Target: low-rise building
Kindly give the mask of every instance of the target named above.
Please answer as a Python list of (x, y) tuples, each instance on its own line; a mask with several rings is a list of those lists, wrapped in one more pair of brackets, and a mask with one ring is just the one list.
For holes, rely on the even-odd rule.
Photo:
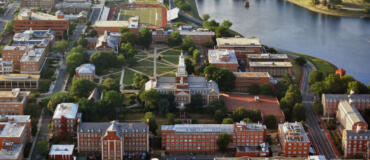
[(64, 2), (60, 2), (55, 5), (55, 9), (58, 10), (59, 10), (67, 14), (78, 14), (83, 11), (87, 11), (87, 13), (89, 13), (91, 9), (92, 5), (92, 3), (86, 1), (81, 3), (77, 2), (70, 2), (62, 1)]
[(342, 148), (344, 155), (345, 158), (350, 158), (369, 159), (370, 157), (370, 130), (366, 130), (359, 129), (355, 130), (345, 130), (343, 131), (342, 140)]
[(24, 113), (24, 109), (26, 106), (28, 98), (30, 94), (30, 92), (28, 91), (21, 91), (18, 89), (12, 89), (12, 91), (0, 91), (0, 114), (3, 115), (23, 115)]
[(73, 157), (74, 151), (74, 145), (57, 144), (53, 144), (50, 149), (48, 156), (49, 159), (52, 160), (74, 160), (74, 155)]
[(99, 153), (102, 155), (102, 159), (125, 159), (122, 157), (130, 155), (140, 155), (149, 152), (149, 126), (144, 123), (121, 123), (114, 121), (110, 122), (101, 122), (97, 123), (91, 122), (82, 122), (79, 126), (77, 132), (77, 149), (79, 153)]
[(167, 43), (168, 41), (168, 39), (170, 35), (173, 31), (174, 30), (167, 30), (167, 31), (161, 28), (157, 29), (156, 29), (152, 31), (152, 38), (153, 42), (160, 43)]
[(34, 8), (38, 7), (42, 9), (49, 10), (49, 11), (54, 9), (55, 1), (56, 0), (21, 0), (21, 5), (20, 3), (21, 8)]
[(6, 124), (6, 123), (10, 123), (20, 125), (24, 125), (26, 129), (26, 141), (29, 142), (31, 141), (31, 116), (29, 115), (6, 115), (2, 114), (1, 116), (0, 114), (0, 126)]
[(348, 101), (341, 101), (338, 106), (338, 110), (336, 116), (337, 121), (341, 122), (340, 123), (340, 129), (343, 130), (355, 130), (357, 129), (366, 130), (368, 129), (368, 125), (354, 105), (350, 104), (352, 103), (350, 99), (348, 103)]
[(25, 30), (33, 29), (38, 30), (46, 30), (50, 29), (54, 31), (54, 36), (62, 38), (64, 34), (68, 34), (69, 24), (69, 20), (65, 19), (63, 15), (53, 15), (45, 13), (39, 12), (37, 12), (32, 9), (28, 9), (24, 8), (19, 13), (19, 14), (14, 22), (14, 30), (17, 34)]
[(75, 70), (76, 74), (75, 75), (77, 79), (85, 79), (93, 81), (94, 80), (95, 72), (95, 66), (92, 64), (82, 64), (82, 65), (76, 68)]
[(5, 74), (14, 72), (13, 71), (13, 65), (12, 61), (4, 61), (1, 57), (0, 60), (0, 74)]
[(218, 49), (214, 49), (216, 50), (208, 50), (208, 59), (209, 63), (214, 65), (218, 68), (225, 68), (231, 71), (232, 72), (237, 72), (239, 66), (237, 58), (236, 58), (234, 50)]
[(284, 113), (280, 108), (280, 104), (277, 98), (275, 97), (263, 95), (256, 96), (247, 94), (227, 93), (229, 94), (221, 93), (220, 98), (224, 100), (225, 104), (228, 113), (232, 113), (235, 110), (240, 107), (242, 107), (247, 110), (250, 110), (255, 109), (260, 111), (261, 113), (261, 117), (263, 118), (268, 115), (274, 115), (276, 118), (278, 123), (282, 123), (285, 122), (285, 117)]
[(281, 77), (285, 75), (286, 73), (291, 74), (292, 74), (292, 68), (293, 66), (291, 62), (249, 62), (249, 71), (252, 72), (268, 72), (271, 76), (276, 77)]
[(52, 127), (53, 135), (57, 135), (55, 136), (62, 135), (74, 135), (74, 134), (76, 131), (77, 124), (77, 120), (78, 104), (70, 103), (60, 103), (62, 104), (58, 104), (54, 112), (54, 114), (52, 118), (52, 123), (51, 121)]
[(265, 53), (261, 54), (248, 54), (247, 57), (247, 63), (245, 64), (249, 64), (249, 62), (287, 62), (288, 60), (288, 58), (287, 54), (276, 54)]
[(246, 58), (246, 55), (251, 54), (261, 54), (262, 52), (262, 46), (259, 39), (255, 38), (234, 37), (233, 37), (230, 37), (226, 38), (217, 38), (216, 40), (217, 44), (217, 48), (222, 49), (236, 50), (235, 51), (236, 57), (237, 57), (239, 61), (241, 61), (245, 62)]
[(218, 137), (223, 133), (227, 133), (232, 137), (232, 141), (227, 148), (235, 148), (241, 146), (258, 146), (265, 142), (266, 126), (258, 123), (249, 123), (239, 122), (241, 123), (229, 124), (184, 124), (166, 125), (162, 125), (161, 128), (162, 148), (167, 152), (180, 152), (184, 153), (203, 152), (214, 152), (218, 150), (217, 141)]
[(26, 52), (31, 48), (33, 47), (29, 46), (12, 46), (6, 45), (8, 46), (4, 46), (4, 48), (2, 50), (2, 55), (1, 55), (3, 60), (6, 61), (12, 62), (13, 71), (14, 70), (19, 70), (20, 68), (20, 60), (24, 54)]
[(206, 29), (200, 28), (199, 29), (190, 31), (186, 30), (180, 30), (179, 32), (182, 37), (184, 37), (188, 36), (192, 37), (193, 41), (196, 45), (204, 45), (206, 43), (210, 42), (215, 34), (215, 33)]
[(326, 116), (332, 117), (336, 114), (338, 109), (338, 105), (340, 101), (349, 101), (350, 98), (351, 100), (351, 102), (358, 110), (363, 111), (366, 109), (370, 108), (370, 94), (356, 94), (352, 93), (350, 94), (322, 94), (322, 95), (323, 115)]
[(98, 51), (106, 52), (108, 51), (112, 51), (116, 53), (120, 52), (119, 51), (121, 34), (120, 33), (112, 32), (108, 34), (108, 33), (106, 30), (103, 35), (99, 36), (99, 39), (98, 37), (97, 42), (95, 48)]
[(265, 142), (266, 143), (262, 143), (258, 146), (240, 146), (236, 147), (236, 157), (265, 157), (269, 156), (269, 144)]
[(56, 11), (55, 15), (58, 17), (62, 17), (66, 20), (72, 21), (78, 23), (83, 23), (87, 21), (88, 17), (88, 11), (82, 11), (78, 13), (74, 14), (66, 14), (63, 12), (59, 10), (57, 11)]
[(21, 73), (32, 74), (40, 74), (46, 62), (46, 49), (44, 48), (35, 48), (31, 50), (29, 50), (26, 52), (25, 52), (20, 61), (20, 71)]
[(268, 72), (233, 72), (234, 76), (236, 77), (235, 82), (235, 89), (233, 90), (240, 92), (248, 92), (249, 86), (255, 83), (260, 85), (260, 86), (266, 83), (270, 83), (270, 81), (272, 78)]
[(0, 75), (0, 90), (9, 90), (15, 88), (19, 88), (23, 90), (35, 90), (39, 88), (40, 75), (22, 74), (6, 74), (4, 75)]
[(55, 39), (54, 35), (54, 31), (48, 28), (45, 29), (47, 30), (34, 30), (31, 28), (28, 30), (22, 30), (18, 33), (16, 33), (13, 37), (13, 41), (12, 45), (15, 46), (27, 46), (29, 49), (34, 48), (46, 48), (48, 52), (52, 47), (53, 43)]
[(280, 141), (282, 148), (285, 157), (306, 157), (309, 155), (310, 141), (301, 123), (295, 122), (291, 123), (285, 122), (287, 123), (279, 124), (278, 128), (278, 132)]
[(125, 27), (130, 29), (131, 32), (138, 33), (139, 25), (139, 18), (137, 15), (136, 17), (132, 17), (127, 21), (96, 21), (92, 26), (93, 29), (97, 31), (99, 35), (103, 35), (106, 31), (109, 32), (114, 32), (119, 33), (120, 29), (121, 28)]

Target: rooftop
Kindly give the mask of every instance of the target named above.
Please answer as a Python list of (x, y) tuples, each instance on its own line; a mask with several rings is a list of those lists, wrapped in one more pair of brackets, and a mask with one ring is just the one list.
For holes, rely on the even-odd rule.
[(17, 20), (64, 20), (64, 18), (58, 18), (57, 16), (41, 12), (30, 11), (32, 10), (30, 9), (25, 8), (21, 9), (17, 18)]
[(87, 2), (87, 1), (81, 3), (77, 2), (69, 2), (63, 1), (65, 2), (62, 2), (55, 4), (55, 6), (57, 9), (66, 8), (89, 8), (93, 5), (92, 4), (91, 2)]
[(77, 73), (78, 72), (80, 74), (91, 74), (95, 73), (95, 66), (92, 64), (83, 64), (81, 65), (75, 69)]
[(267, 53), (265, 54), (249, 54), (248, 53), (247, 58), (252, 59), (288, 59), (288, 58), (287, 54), (273, 54)]
[(30, 93), (29, 91), (19, 91), (21, 90), (17, 88), (13, 88), (15, 89), (12, 89), (12, 91), (0, 91), (0, 102), (8, 102), (12, 101), (19, 102), (19, 103), (23, 101)]
[(3, 122), (8, 122), (10, 120), (13, 122), (17, 123), (18, 122), (29, 122), (31, 121), (30, 116), (31, 115), (0, 115), (0, 121)]
[(176, 134), (177, 133), (222, 133), (224, 132), (229, 133), (233, 133), (234, 131), (234, 125), (232, 124), (176, 124), (174, 125), (162, 125), (161, 128), (162, 132), (164, 130), (174, 130)]
[(1, 129), (0, 133), (0, 137), (8, 137), (6, 138), (15, 137), (21, 137), (22, 133), (24, 133), (25, 129), (26, 126), (22, 124), (18, 124), (13, 122), (2, 122), (5, 123), (5, 126)]
[(3, 47), (3, 50), (25, 50), (29, 48), (31, 46), (11, 46), (7, 45)]
[(119, 28), (123, 27), (134, 28), (138, 28), (138, 17), (133, 17), (129, 18), (129, 21), (97, 21), (91, 26), (94, 27), (121, 27)]
[(290, 62), (249, 62), (249, 66), (252, 67), (292, 67), (292, 63)]
[(356, 108), (347, 101), (341, 101), (338, 106), (338, 111), (342, 111), (341, 114), (345, 114), (340, 116), (348, 120), (348, 122), (349, 126), (344, 126), (346, 130), (347, 129), (352, 130), (352, 125), (358, 122), (362, 122), (366, 123), (366, 122), (362, 116)]
[(349, 140), (368, 140), (369, 142), (370, 138), (370, 130), (361, 130), (357, 132), (353, 130), (346, 130), (342, 131), (347, 133), (344, 133), (347, 135)]
[(238, 61), (235, 55), (235, 51), (233, 50), (220, 49), (216, 49), (214, 50), (208, 50), (208, 59), (209, 63), (214, 64), (238, 64)]
[(256, 146), (237, 146), (236, 148), (236, 152), (248, 152), (246, 153), (251, 152), (269, 152), (269, 144), (267, 143), (261, 143), (260, 145)]
[(183, 36), (191, 35), (189, 36), (194, 35), (205, 35), (214, 36), (215, 34), (215, 33), (206, 29), (200, 29), (202, 28), (195, 30), (181, 30), (179, 31), (180, 35), (185, 35)]
[(73, 154), (74, 146), (75, 145), (54, 144), (53, 144), (50, 149), (49, 155), (71, 155)]
[(42, 57), (43, 57), (45, 52), (45, 48), (35, 48), (31, 50), (29, 50), (22, 56), (20, 61), (23, 62), (39, 62)]
[(285, 122), (287, 123), (279, 124), (279, 128), (281, 132), (281, 137), (285, 139), (285, 141), (290, 142), (310, 142), (310, 141), (301, 123), (297, 122), (293, 122), (291, 123)]
[(229, 37), (225, 38), (216, 38), (217, 46), (261, 46), (260, 40), (257, 38), (253, 38), (235, 37)]
[(322, 94), (323, 99), (327, 102), (340, 102), (342, 100), (349, 100), (349, 97), (351, 97), (352, 102), (363, 102), (370, 103), (370, 94), (351, 94), (353, 95), (345, 94)]
[(11, 81), (9, 80), (16, 81), (23, 81), (28, 80), (35, 81), (40, 79), (40, 75), (32, 74), (7, 74), (3, 75), (0, 75), (0, 81)]
[[(110, 122), (84, 122), (79, 125), (78, 130), (79, 133), (105, 133), (112, 123)], [(121, 133), (148, 133), (149, 131), (149, 126), (145, 123), (117, 123), (117, 129), (120, 130)]]
[(249, 78), (264, 77), (269, 78), (271, 77), (268, 72), (233, 72), (233, 74), (237, 77), (251, 77)]
[(7, 149), (4, 148), (0, 150), (0, 159), (5, 159), (9, 160), (13, 159), (16, 160), (21, 158), (19, 157), (22, 157), (24, 145), (22, 144), (13, 144), (11, 148)]
[(63, 116), (68, 119), (72, 119), (76, 118), (77, 113), (78, 109), (78, 104), (70, 103), (61, 103), (59, 104), (58, 104), (54, 112), (53, 119), (59, 119)]

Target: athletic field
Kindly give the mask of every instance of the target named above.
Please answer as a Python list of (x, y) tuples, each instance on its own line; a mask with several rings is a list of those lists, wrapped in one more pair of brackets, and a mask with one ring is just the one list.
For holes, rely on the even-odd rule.
[(151, 8), (147, 7), (143, 8), (136, 7), (138, 8), (129, 7), (131, 8), (121, 8), (119, 14), (120, 12), (119, 20), (126, 20), (131, 17), (135, 16), (139, 16), (139, 20), (141, 24), (143, 24), (151, 26), (162, 26), (162, 22), (163, 22), (162, 18), (163, 18), (162, 12), (162, 8)]

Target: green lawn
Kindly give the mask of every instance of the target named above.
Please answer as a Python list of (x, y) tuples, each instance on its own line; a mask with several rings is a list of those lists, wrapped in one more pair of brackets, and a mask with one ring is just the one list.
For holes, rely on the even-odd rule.
[(162, 9), (160, 8), (122, 8), (120, 11), (120, 20), (126, 20), (131, 17), (135, 16), (139, 16), (140, 17), (139, 20), (141, 24), (147, 24), (157, 26), (161, 26), (162, 24)]
[(293, 55), (302, 56), (306, 58), (306, 59), (310, 61), (315, 65), (317, 69), (321, 71), (326, 75), (328, 75), (330, 73), (334, 73), (337, 68), (337, 67), (329, 62), (325, 61), (325, 60), (310, 56), (298, 53), (292, 52), (288, 52), (288, 53)]
[(133, 80), (135, 72), (132, 71), (128, 69), (126, 69), (125, 72), (123, 82), (124, 84), (129, 85), (133, 83)]

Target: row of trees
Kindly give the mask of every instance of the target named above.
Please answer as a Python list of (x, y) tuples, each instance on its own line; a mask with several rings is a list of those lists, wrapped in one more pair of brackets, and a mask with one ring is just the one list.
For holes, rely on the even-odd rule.
[(207, 79), (207, 80), (211, 80), (215, 81), (218, 85), (220, 90), (225, 91), (230, 91), (234, 89), (235, 85), (235, 81), (236, 77), (234, 75), (230, 70), (223, 68), (217, 68), (215, 65), (206, 63), (209, 65), (204, 68), (204, 74)]
[(203, 28), (209, 29), (211, 31), (215, 32), (215, 36), (218, 37), (234, 37), (235, 35), (235, 34), (230, 28), (232, 25), (231, 21), (225, 20), (220, 24), (216, 21), (214, 20), (210, 20), (209, 21), (210, 17), (208, 14), (204, 14), (202, 17), (204, 21), (203, 24)]

